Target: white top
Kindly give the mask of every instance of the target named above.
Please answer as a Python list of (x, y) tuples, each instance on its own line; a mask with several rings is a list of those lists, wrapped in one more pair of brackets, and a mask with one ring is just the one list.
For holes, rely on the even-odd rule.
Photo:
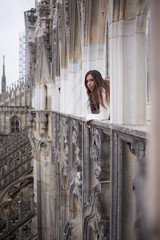
[(86, 121), (95, 120), (108, 120), (110, 115), (110, 107), (107, 105), (105, 95), (106, 94), (105, 91), (105, 89), (102, 93), (103, 101), (107, 109), (106, 109), (101, 105), (99, 103), (99, 113), (97, 114), (92, 113), (89, 105), (87, 103), (87, 112)]

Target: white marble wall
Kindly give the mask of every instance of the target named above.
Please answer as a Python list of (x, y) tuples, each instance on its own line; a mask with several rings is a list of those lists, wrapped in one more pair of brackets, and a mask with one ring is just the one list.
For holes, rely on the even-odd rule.
[[(120, 124), (142, 125), (146, 124), (146, 73), (147, 75), (146, 53), (144, 23), (141, 23), (142, 16), (138, 16), (134, 19), (128, 20), (121, 20), (111, 23), (109, 27), (109, 56), (111, 97), (110, 99), (111, 123)], [(84, 79), (86, 72), (92, 69), (96, 69), (101, 72), (102, 75), (105, 79), (107, 70), (106, 68), (106, 64), (108, 60), (106, 55), (107, 45), (106, 38), (104, 43), (82, 47), (82, 54), (78, 62), (69, 62), (66, 68), (60, 68), (60, 76), (58, 76), (49, 83), (52, 78), (47, 65), (46, 55), (44, 53), (43, 61), (41, 60), (36, 72), (42, 72), (41, 77), (41, 84), (39, 81), (35, 90), (35, 95), (32, 100), (33, 106), (38, 110), (46, 110), (46, 97), (47, 99), (47, 110), (59, 111), (63, 113), (77, 115), (85, 117), (87, 108), (87, 96), (84, 84)], [(43, 79), (48, 79), (47, 87), (45, 87)], [(42, 68), (42, 70), (38, 69), (38, 68)], [(62, 47), (61, 52), (63, 49), (63, 45)]]
[(67, 95), (68, 83), (67, 79), (68, 75), (68, 69), (61, 69), (60, 76), (60, 86), (61, 90), (60, 95), (60, 112), (62, 112), (67, 113), (68, 103), (71, 107), (71, 103), (67, 102), (67, 97), (68, 93)]
[(137, 24), (138, 18), (133, 20), (122, 20), (118, 22), (112, 23), (111, 32), (110, 46), (111, 56), (111, 101), (111, 121), (112, 123), (140, 125), (146, 123), (146, 68), (145, 41), (145, 33), (137, 28)]
[(60, 98), (61, 94), (60, 85), (60, 78), (58, 75), (55, 79), (55, 83), (52, 83), (51, 87), (52, 91), (51, 98), (52, 105), (51, 110), (60, 111)]

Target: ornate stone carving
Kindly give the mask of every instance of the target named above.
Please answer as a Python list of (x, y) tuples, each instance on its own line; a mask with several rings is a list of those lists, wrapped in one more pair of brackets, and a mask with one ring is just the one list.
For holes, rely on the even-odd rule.
[(40, 151), (41, 151), (44, 158), (45, 161), (46, 159), (46, 158), (49, 154), (50, 150), (50, 146), (49, 146), (48, 142), (41, 142), (40, 145)]
[(58, 114), (56, 114), (56, 119), (55, 117), (56, 125), (56, 155), (57, 157), (60, 153), (60, 115)]
[(28, 115), (29, 124), (28, 135), (32, 148), (34, 152), (35, 155), (36, 149), (36, 141), (34, 132), (36, 129), (36, 113), (34, 112), (30, 112)]
[(92, 159), (98, 163), (99, 163), (100, 159), (100, 155), (101, 143), (101, 135), (99, 129), (93, 128), (92, 126), (91, 130), (92, 136), (92, 141), (90, 151), (90, 155), (91, 159)]
[(135, 140), (134, 142), (130, 143), (128, 143), (130, 151), (137, 157), (140, 158), (144, 158), (145, 156), (145, 144), (144, 142), (139, 140)]
[(64, 117), (63, 118), (62, 122), (63, 120), (63, 146), (64, 150), (63, 155), (61, 159), (61, 168), (62, 174), (68, 177), (68, 119)]
[(72, 134), (72, 141), (75, 147), (75, 155), (76, 161), (75, 161), (76, 163), (75, 164), (81, 165), (80, 152), (80, 148), (79, 144), (80, 146), (79, 140), (80, 136), (79, 133), (80, 135), (79, 128), (79, 122), (74, 120), (72, 122), (73, 131)]
[(144, 194), (143, 189), (145, 189), (145, 179), (146, 171), (145, 166), (146, 168), (145, 157), (145, 148), (146, 150), (145, 142), (140, 140), (134, 140), (133, 142), (129, 143), (128, 143), (130, 151), (137, 157), (137, 159), (134, 177), (132, 184), (132, 187), (135, 195), (136, 203), (136, 218), (134, 226), (134, 233), (137, 240), (142, 240), (147, 238), (145, 234), (146, 233), (145, 228), (146, 224), (144, 214), (145, 210), (144, 209)]
[(41, 130), (41, 135), (40, 133), (41, 138), (48, 136), (47, 135), (46, 131), (47, 129), (48, 118), (48, 114), (44, 112), (41, 112), (40, 116)]
[(40, 17), (45, 17), (49, 16), (50, 12), (49, 0), (41, 0), (41, 1), (38, 6), (38, 10)]
[(37, 16), (35, 16), (36, 11), (34, 11), (36, 10), (32, 8), (31, 10), (27, 12), (28, 20), (32, 26), (33, 25), (34, 25), (37, 19)]
[(74, 220), (70, 220), (65, 224), (64, 231), (64, 240), (81, 240), (82, 238), (82, 226), (81, 226), (82, 224), (80, 219), (72, 219)]
[(88, 231), (87, 230), (89, 226), (87, 225), (90, 225), (95, 232), (97, 231), (101, 240), (108, 240), (109, 238), (109, 220), (107, 216), (106, 215), (106, 210), (104, 206), (103, 197), (98, 185), (92, 190), (91, 197), (91, 204), (86, 207), (84, 222), (84, 227), (83, 225), (84, 233), (83, 238), (86, 239), (90, 239), (90, 236)]
[(24, 178), (17, 183), (13, 184), (10, 188), (9, 187), (6, 193), (7, 193), (8, 199), (4, 198), (2, 193), (2, 195), (0, 201), (1, 202), (0, 207), (0, 214), (1, 224), (0, 222), (1, 229), (0, 238), (4, 238), (7, 237), (11, 239), (13, 236), (17, 236), (17, 238), (22, 237), (22, 239), (28, 238), (36, 230), (31, 227), (32, 223), (32, 218), (35, 214), (34, 210), (33, 197), (34, 197), (33, 192), (33, 186), (31, 187), (33, 183), (33, 179), (31, 176), (27, 176), (29, 177)]

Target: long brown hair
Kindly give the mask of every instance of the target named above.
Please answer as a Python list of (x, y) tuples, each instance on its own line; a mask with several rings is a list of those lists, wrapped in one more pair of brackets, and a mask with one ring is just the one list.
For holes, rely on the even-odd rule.
[[(104, 80), (100, 72), (96, 70), (91, 70), (87, 72), (85, 76), (85, 86), (87, 90), (87, 95), (89, 96), (91, 111), (93, 114), (97, 109), (99, 112), (99, 104), (103, 106), (106, 110), (107, 109), (103, 100), (102, 94), (103, 88), (105, 91), (106, 95), (106, 99), (105, 99), (108, 105), (110, 105), (110, 85), (109, 80)], [(92, 78), (93, 76), (95, 86), (92, 92), (89, 89), (87, 85), (87, 79), (88, 75), (92, 75)]]

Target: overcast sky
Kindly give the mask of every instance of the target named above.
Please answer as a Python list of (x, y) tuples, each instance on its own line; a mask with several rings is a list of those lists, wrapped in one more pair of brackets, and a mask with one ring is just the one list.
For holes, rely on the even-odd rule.
[[(0, 78), (1, 80), (2, 73), (3, 59), (3, 55), (5, 55), (5, 63), (6, 77), (7, 85), (9, 85), (14, 82), (18, 80), (19, 72), (19, 32), (24, 32), (24, 11), (30, 10), (30, 8), (35, 7), (35, 0), (0, 0), (1, 1), (0, 22)], [(1, 89), (1, 85), (0, 83), (0, 87)]]

